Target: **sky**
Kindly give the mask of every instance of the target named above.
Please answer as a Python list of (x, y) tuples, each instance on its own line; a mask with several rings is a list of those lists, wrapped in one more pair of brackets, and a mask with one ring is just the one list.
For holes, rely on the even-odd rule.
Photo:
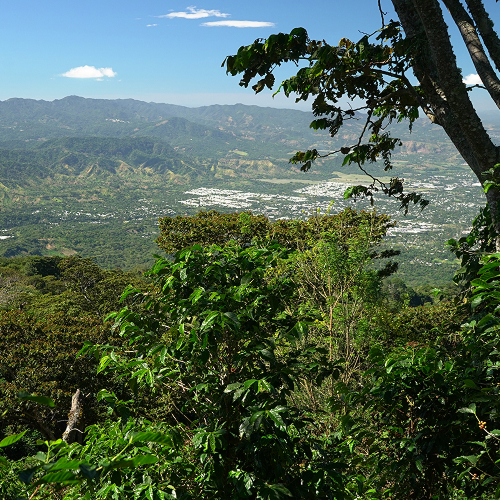
[[(60, 99), (69, 95), (107, 99), (130, 98), (151, 102), (163, 102), (187, 106), (242, 103), (264, 106), (310, 109), (310, 103), (303, 103), (297, 108), (293, 100), (280, 95), (274, 98), (269, 90), (255, 96), (253, 91), (238, 86), (239, 78), (226, 75), (221, 65), (226, 56), (235, 53), (241, 45), (248, 45), (258, 38), (265, 38), (274, 33), (285, 32), (300, 26), (306, 28), (311, 38), (324, 40), (335, 45), (343, 36), (355, 40), (378, 29), (381, 23), (376, 0), (317, 0), (313, 2), (290, 0), (255, 0), (251, 1), (201, 0), (196, 2), (172, 0), (16, 0), (2, 3), (0, 10), (0, 101), (16, 97), (49, 100)], [(462, 48), (457, 53), (465, 77), (475, 72)], [(394, 17), (389, 0), (381, 0), (388, 19)], [(278, 72), (277, 78), (282, 79), (293, 74), (293, 66)], [(481, 99), (479, 91), (474, 91), (479, 106), (489, 108), (489, 102)], [(500, 10), (494, 3), (492, 10)]]

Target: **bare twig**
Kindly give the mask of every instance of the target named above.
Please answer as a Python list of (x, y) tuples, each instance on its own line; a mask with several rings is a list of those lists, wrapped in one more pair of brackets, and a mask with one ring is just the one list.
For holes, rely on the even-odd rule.
[(378, 7), (381, 18), (382, 24), (382, 28), (386, 27), (385, 26), (385, 20), (384, 15), (387, 13), (383, 12), (381, 4), (381, 0), (378, 0)]

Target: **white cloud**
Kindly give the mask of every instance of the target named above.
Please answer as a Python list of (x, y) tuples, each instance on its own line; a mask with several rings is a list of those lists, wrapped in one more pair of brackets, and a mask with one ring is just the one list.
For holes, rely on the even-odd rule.
[(482, 85), (483, 83), (480, 77), (476, 74), (469, 74), (463, 79), (463, 83), (465, 83), (467, 85)]
[(214, 27), (223, 26), (228, 27), (245, 28), (249, 28), (270, 27), (275, 26), (275, 23), (269, 22), (247, 21), (227, 20), (225, 21), (221, 21), (207, 22), (200, 24), (203, 26)]
[(155, 16), (161, 18), (174, 18), (197, 19), (209, 17), (224, 17), (224, 18), (230, 15), (226, 13), (222, 13), (218, 10), (214, 10), (198, 9), (194, 6), (190, 7), (187, 7), (187, 11), (176, 12), (172, 12), (165, 15)]
[(149, 24), (145, 26), (149, 27), (154, 27), (158, 25), (156, 24)]
[(87, 65), (73, 68), (60, 76), (71, 78), (93, 78), (102, 80), (102, 77), (114, 77), (117, 73), (112, 70), (112, 68), (98, 68), (91, 66)]

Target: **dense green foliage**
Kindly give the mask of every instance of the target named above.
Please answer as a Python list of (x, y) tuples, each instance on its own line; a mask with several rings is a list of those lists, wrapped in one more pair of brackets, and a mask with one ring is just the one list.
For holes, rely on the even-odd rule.
[[(81, 475), (68, 471), (74, 468), (61, 456), (70, 450), (56, 445), (57, 464), (49, 467), (36, 467), (33, 472), (42, 483), (56, 477), (48, 471), (68, 470), (60, 479), (78, 481), (82, 487), (75, 490), (94, 498), (107, 498), (111, 490), (132, 498), (137, 466), (162, 462), (162, 469), (147, 467), (154, 487), (152, 494), (157, 498), (192, 498), (201, 490), (205, 498), (245, 498), (255, 493), (262, 498), (280, 498), (283, 494), (312, 497), (319, 495), (333, 498), (342, 481), (334, 466), (341, 457), (308, 437), (309, 420), (303, 412), (289, 404), (287, 397), (301, 379), (320, 380), (333, 371), (323, 351), (315, 345), (291, 347), (301, 340), (307, 328), (286, 310), (288, 297), (294, 288), (281, 281), (280, 288), (266, 279), (267, 272), (285, 255), (281, 249), (214, 247), (206, 252), (197, 246), (178, 254), (174, 262), (159, 260), (152, 272), (161, 293), (156, 296), (142, 296), (146, 311), (137, 313), (125, 308), (116, 318), (122, 334), (129, 342), (125, 351), (117, 346), (89, 347), (101, 353), (99, 371), (121, 371), (136, 392), (143, 387), (182, 391), (182, 404), (173, 429), (162, 427), (155, 432), (138, 433), (140, 425), (130, 423), (113, 438), (113, 448), (124, 431), (133, 436), (132, 441), (112, 460), (102, 467), (95, 467), (90, 463), (97, 459), (95, 447), (72, 448), (71, 454), (76, 453), (72, 463), (82, 460)], [(144, 442), (163, 444), (155, 449), (144, 448)], [(132, 455), (125, 461), (123, 455), (133, 442)], [(113, 402), (114, 394), (105, 391), (103, 397)], [(112, 488), (106, 487), (97, 491), (98, 485), (104, 486), (111, 481)], [(48, 479), (38, 478), (46, 470)], [(187, 438), (190, 443), (186, 449), (182, 444)], [(116, 432), (114, 425), (107, 432)]]
[(126, 286), (133, 285), (143, 289), (146, 285), (144, 281), (137, 273), (123, 271), (119, 269), (111, 270), (101, 269), (92, 259), (76, 256), (64, 258), (57, 256), (34, 257), (9, 259), (5, 258), (0, 260), (0, 309), (10, 310), (15, 308), (42, 317), (47, 314), (64, 313), (72, 318), (89, 314), (101, 319), (120, 306), (120, 296)]
[[(24, 456), (28, 450), (32, 450), (37, 436), (52, 440), (64, 430), (68, 403), (78, 387), (84, 393), (86, 409), (84, 419), (79, 424), (82, 428), (103, 419), (107, 413), (105, 407), (98, 404), (95, 398), (98, 390), (105, 386), (121, 393), (127, 392), (124, 385), (96, 374), (97, 363), (75, 358), (84, 341), (103, 343), (117, 338), (102, 321), (108, 313), (120, 307), (120, 296), (125, 287), (131, 284), (145, 290), (148, 284), (135, 274), (100, 269), (92, 260), (77, 257), (63, 258), (55, 256), (8, 259), (2, 259), (0, 267), (0, 389), (2, 396), (0, 403), (0, 433), (14, 432), (26, 427), (30, 431), (17, 446), (16, 450), (9, 452), (11, 456)], [(39, 408), (30, 400), (19, 400), (18, 393), (37, 394), (52, 398), (56, 404), (56, 408)]]
[(465, 285), (469, 285), (477, 276), (482, 264), (481, 257), (486, 254), (495, 252), (495, 232), (492, 221), (490, 210), (488, 206), (482, 208), (473, 222), (472, 229), (469, 234), (458, 239), (459, 240), (451, 239), (446, 243), (450, 249), (461, 261), (461, 266), (454, 278), (456, 282)]
[[(79, 425), (83, 428), (105, 417), (105, 408), (99, 406), (96, 400), (97, 391), (104, 386), (114, 387), (101, 375), (96, 375), (97, 363), (75, 357), (85, 341), (100, 343), (109, 341), (110, 337), (109, 327), (105, 327), (102, 322), (89, 315), (71, 318), (62, 314), (55, 314), (46, 313), (43, 318), (38, 319), (17, 310), (0, 313), (0, 389), (2, 396), (0, 403), (0, 426), (2, 434), (17, 432), (27, 428), (38, 436), (52, 440), (61, 435), (64, 429), (72, 394), (79, 388), (86, 393), (86, 406), (85, 417)], [(56, 403), (56, 408), (37, 406), (34, 402), (20, 400), (17, 395), (22, 392), (50, 397)], [(22, 458), (24, 449), (18, 447), (17, 452), (10, 452), (12, 457)], [(19, 445), (26, 444), (24, 439)]]
[[(499, 265), (493, 258), (473, 285), (477, 291), (473, 304), (477, 318), (460, 332), (468, 311), (450, 302), (428, 301), (424, 306), (410, 307), (409, 289), (399, 282), (383, 285), (383, 274), (374, 269), (375, 246), (389, 221), (351, 212), (322, 222), (313, 219), (295, 227), (284, 225), (288, 237), (295, 229), (295, 243), (239, 246), (232, 235), (223, 246), (202, 247), (197, 245), (178, 251), (173, 259), (158, 259), (149, 274), (154, 286), (141, 292), (136, 285), (123, 295), (128, 306), (114, 314), (115, 326), (110, 335), (107, 325), (93, 338), (85, 317), (72, 322), (60, 315), (57, 323), (9, 312), (4, 318), (6, 347), (13, 335), (26, 340), (18, 349), (31, 345), (30, 363), (13, 363), (20, 351), (4, 352), (5, 364), (16, 377), (2, 380), (10, 390), (3, 421), (0, 462), (5, 480), (0, 482), (4, 498), (153, 498), (353, 498), (491, 498), (499, 482), (495, 467), (498, 392), (495, 295)], [(118, 290), (98, 284), (111, 277), (86, 259), (35, 258), (12, 261), (11, 271), (44, 280), (65, 277), (66, 286), (95, 317), (104, 314), (94, 306)], [(78, 387), (86, 392), (84, 419), (88, 426), (80, 441), (69, 444), (58, 439), (64, 429), (52, 426), (49, 436), (39, 424), (60, 420), (68, 409), (71, 393)], [(71, 377), (61, 380), (54, 369), (49, 378), (26, 381), (26, 369), (42, 373), (48, 356), (35, 357), (55, 344), (63, 370), (71, 365)], [(239, 229), (234, 234), (246, 237), (237, 222), (258, 223), (268, 231), (266, 220), (245, 215), (221, 218), (221, 227)], [(196, 218), (171, 219), (193, 237), (192, 225), (208, 217), (204, 214)], [(25, 435), (15, 416), (38, 415)], [(63, 348), (60, 342), (76, 327), (82, 332)], [(76, 341), (86, 343), (75, 364)], [(23, 391), (24, 400), (15, 401), (16, 391)], [(52, 400), (56, 408), (39, 406)], [(211, 213), (211, 223), (221, 215)]]
[[(169, 256), (158, 258), (144, 280), (136, 273), (101, 269), (94, 260), (74, 256), (80, 242), (60, 229), (60, 255), (1, 259), (0, 285), (0, 495), (7, 500), (192, 499), (437, 499), (496, 498), (500, 497), (499, 342), (500, 254), (493, 254), (495, 212), (482, 211), (468, 237), (448, 241), (463, 266), (457, 278), (467, 293), (452, 300), (448, 290), (414, 290), (392, 274), (398, 266), (385, 260), (399, 253), (379, 244), (394, 225), (386, 215), (349, 209), (304, 220), (275, 220), (245, 212), (228, 214), (205, 210), (190, 218), (199, 199), (181, 200), (187, 207), (185, 217), (162, 217), (157, 243)], [(259, 76), (255, 91), (274, 86), (273, 69), (282, 62), (306, 60), (306, 67), (281, 85), (287, 95), (296, 92), (303, 101), (314, 95), (312, 128), (332, 135), (300, 134), (287, 113), (278, 113), (283, 127), (265, 127), (266, 110), (249, 115), (242, 106), (192, 110), (127, 101), (98, 103), (73, 97), (52, 103), (8, 101), (1, 104), (0, 197), (14, 220), (26, 218), (30, 242), (13, 239), (4, 245), (4, 256), (57, 251), (52, 236), (43, 236), (43, 224), (56, 226), (68, 217), (70, 204), (95, 202), (100, 210), (84, 213), (90, 225), (117, 216), (103, 209), (103, 199), (126, 205), (124, 192), (140, 204), (111, 225), (119, 247), (128, 243), (121, 233), (152, 236), (147, 222), (126, 226), (133, 220), (143, 220), (153, 193), (198, 180), (210, 183), (235, 176), (243, 187), (250, 168), (271, 180), (288, 150), (306, 146), (290, 159), (305, 170), (327, 150), (344, 155), (343, 166), (373, 164), (377, 174), (392, 167), (391, 156), (402, 143), (390, 136), (388, 125), (406, 118), (418, 130), (418, 106), (456, 138), (446, 119), (446, 100), (439, 93), (440, 107), (432, 100), (437, 87), (414, 87), (404, 74), (409, 68), (438, 63), (426, 51), (432, 40), (409, 43), (398, 23), (391, 22), (376, 35), (364, 36), (357, 44), (343, 38), (337, 47), (310, 40), (303, 28), (258, 41), (225, 60), (229, 74), (243, 73), (242, 86)], [(411, 203), (427, 205), (419, 192), (404, 194), (400, 177), (385, 181), (372, 177), (372, 186), (348, 186), (345, 198), (382, 192), (396, 198), (406, 210)], [(356, 111), (340, 109), (337, 101), (345, 96), (365, 99), (365, 126), (356, 125)], [(463, 133), (474, 129), (474, 109), (464, 117)], [(347, 123), (346, 144), (337, 144), (335, 134)], [(466, 94), (459, 73), (451, 95)], [(65, 210), (40, 211), (66, 199)], [(473, 141), (473, 150), (460, 152), (470, 159), (482, 145)], [(322, 165), (325, 179), (338, 158)], [(417, 13), (421, 27), (431, 12)], [(26, 202), (38, 209), (16, 212)], [(489, 158), (473, 157), (484, 168)], [(256, 194), (232, 191), (247, 198)], [(447, 84), (439, 74), (435, 84)], [(21, 226), (5, 222), (7, 230)]]

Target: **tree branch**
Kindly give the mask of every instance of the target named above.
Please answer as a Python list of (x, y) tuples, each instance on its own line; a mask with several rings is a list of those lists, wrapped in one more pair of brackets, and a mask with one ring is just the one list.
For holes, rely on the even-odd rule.
[(498, 162), (498, 152), (496, 146), (493, 144), (471, 102), (460, 72), (449, 36), (448, 28), (444, 20), (442, 11), (437, 0), (413, 0), (413, 3), (423, 25), (429, 45), (429, 48), (436, 66), (440, 86), (443, 90), (445, 99), (449, 106), (478, 162), (481, 166), (479, 170), (479, 182), (485, 182), (481, 177), (481, 172)]
[(430, 51), (429, 43), (426, 39), (425, 30), (417, 11), (414, 6), (412, 0), (391, 0), (401, 22), (407, 39), (414, 44), (417, 49), (413, 60), (412, 69), (419, 82), (429, 106), (432, 110), (432, 117), (426, 108), (422, 108), (429, 118), (443, 127), (455, 146), (477, 176), (481, 177), (481, 168), (467, 140), (450, 108), (443, 91), (439, 84), (439, 79), (435, 62)]
[(479, 31), (481, 37), (496, 68), (500, 71), (500, 39), (493, 27), (493, 23), (490, 18), (484, 7), (482, 0), (465, 0), (469, 10)]
[(381, 18), (382, 26), (383, 28), (385, 25), (385, 17), (384, 17), (386, 13), (382, 10), (381, 1), (382, 0), (378, 0), (378, 7)]
[(485, 130), (470, 100), (454, 55), (448, 33), (448, 28), (444, 21), (441, 8), (436, 0), (392, 0), (394, 6), (407, 38), (415, 44), (413, 71), (438, 122), (444, 129), (462, 156), (469, 165), (481, 183), (483, 182), (482, 173), (498, 161), (498, 151)]
[(475, 29), (474, 22), (462, 5), (459, 0), (443, 0), (458, 28), (465, 43), (477, 72), (497, 107), (500, 108), (500, 82), (486, 54), (480, 39)]

